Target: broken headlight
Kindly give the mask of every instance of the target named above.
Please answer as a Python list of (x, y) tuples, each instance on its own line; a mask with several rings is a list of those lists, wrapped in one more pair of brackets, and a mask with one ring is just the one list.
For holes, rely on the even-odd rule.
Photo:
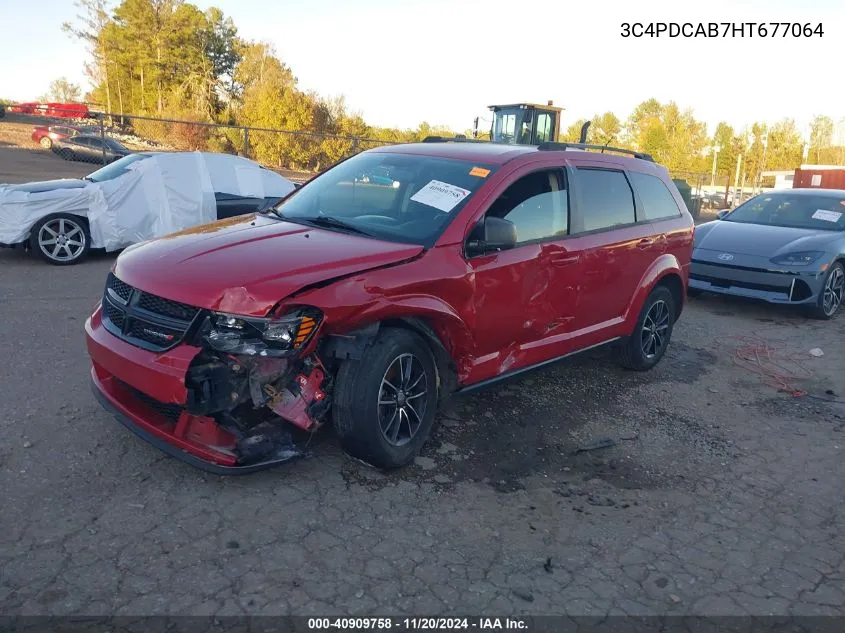
[(298, 309), (277, 318), (257, 318), (219, 313), (214, 313), (207, 319), (200, 332), (200, 340), (207, 346), (217, 351), (226, 353), (268, 357), (283, 357), (293, 355), (305, 345), (316, 330), (321, 316), (315, 309)]

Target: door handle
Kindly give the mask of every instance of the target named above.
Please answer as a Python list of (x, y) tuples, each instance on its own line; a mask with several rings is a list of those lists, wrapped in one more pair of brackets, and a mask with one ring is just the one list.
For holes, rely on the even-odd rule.
[(550, 256), (550, 260), (553, 265), (564, 265), (578, 262), (580, 259), (580, 255), (557, 254)]
[(639, 240), (637, 244), (637, 248), (643, 249), (647, 248), (653, 245), (655, 241), (654, 239), (650, 238), (644, 238), (640, 240)]

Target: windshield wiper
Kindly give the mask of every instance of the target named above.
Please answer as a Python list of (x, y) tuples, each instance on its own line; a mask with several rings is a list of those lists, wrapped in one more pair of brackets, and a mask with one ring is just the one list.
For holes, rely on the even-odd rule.
[(353, 225), (341, 219), (332, 216), (320, 215), (322, 216), (303, 218), (297, 218), (314, 225), (341, 229), (367, 236), (372, 237), (372, 234)]

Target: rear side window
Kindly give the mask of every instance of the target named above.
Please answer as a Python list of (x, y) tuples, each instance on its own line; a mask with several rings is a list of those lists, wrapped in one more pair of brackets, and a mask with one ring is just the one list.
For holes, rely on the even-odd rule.
[(641, 200), (643, 207), (643, 220), (657, 220), (680, 216), (680, 210), (674, 198), (664, 183), (657, 177), (643, 173), (629, 172), (628, 175)]
[(612, 170), (585, 168), (578, 168), (581, 207), (580, 212), (580, 227), (573, 227), (573, 232), (584, 232), (609, 228), (614, 226), (631, 224), (636, 221), (633, 192), (623, 172)]

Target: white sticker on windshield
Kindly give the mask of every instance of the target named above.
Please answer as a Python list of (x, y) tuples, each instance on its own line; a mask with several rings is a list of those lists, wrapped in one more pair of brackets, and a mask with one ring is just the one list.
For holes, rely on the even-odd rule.
[(826, 210), (822, 209), (818, 209), (812, 216), (813, 219), (817, 219), (826, 221), (831, 222), (838, 222), (843, 214), (840, 212)]
[(471, 191), (446, 183), (436, 180), (432, 180), (411, 197), (411, 200), (436, 208), (444, 212), (449, 212), (454, 208), (466, 197), (471, 193)]

